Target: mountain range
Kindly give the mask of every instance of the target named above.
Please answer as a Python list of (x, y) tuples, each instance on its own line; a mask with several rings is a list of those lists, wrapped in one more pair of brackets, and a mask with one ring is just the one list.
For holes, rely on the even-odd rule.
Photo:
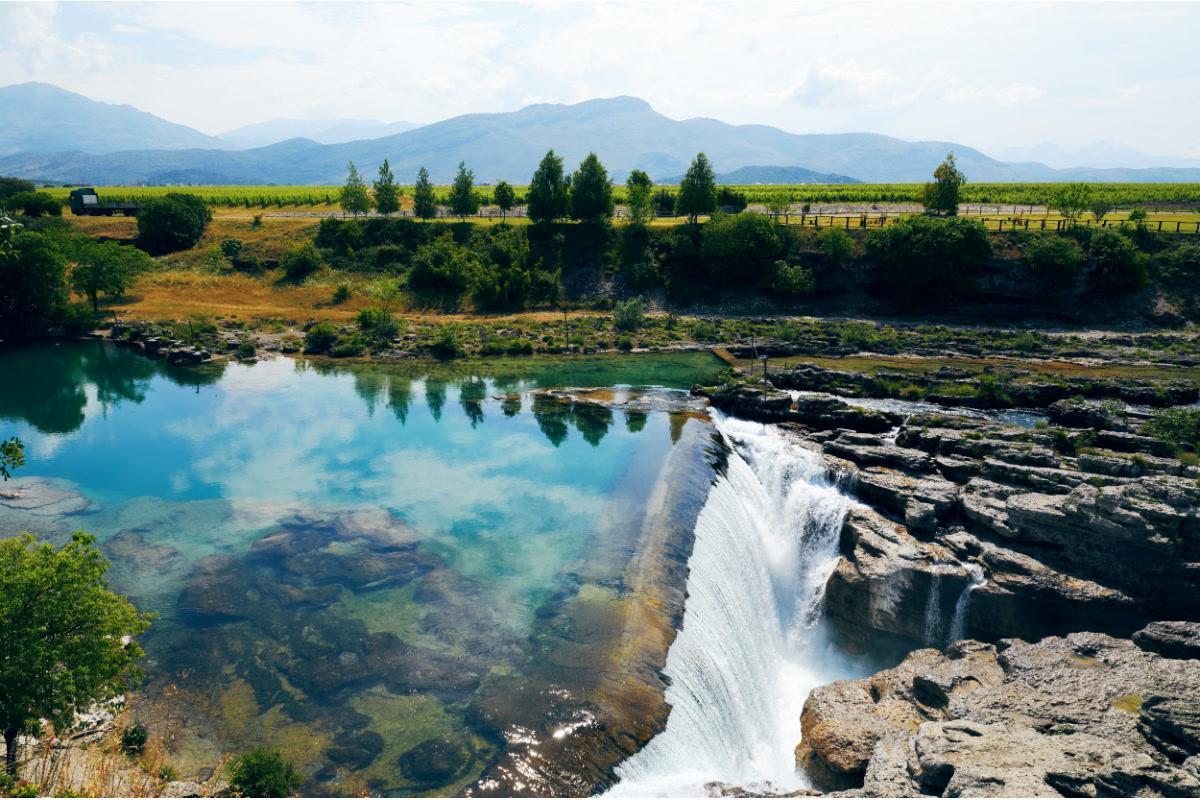
[(348, 162), (354, 161), (364, 175), (371, 176), (386, 157), (400, 181), (410, 182), (423, 165), (436, 183), (449, 183), (461, 160), (474, 171), (477, 181), (526, 183), (545, 152), (553, 147), (570, 169), (590, 152), (597, 152), (614, 180), (622, 180), (633, 169), (643, 169), (658, 181), (681, 175), (696, 152), (705, 151), (719, 173), (730, 173), (747, 166), (799, 168), (804, 172), (773, 171), (776, 176), (758, 182), (797, 182), (786, 175), (821, 173), (866, 182), (912, 182), (925, 180), (950, 150), (969, 179), (975, 182), (1087, 180), (1092, 181), (1200, 181), (1200, 167), (1055, 169), (1035, 161), (1003, 162), (963, 144), (945, 141), (908, 141), (873, 133), (795, 134), (765, 125), (733, 125), (707, 118), (675, 120), (658, 113), (646, 101), (626, 96), (569, 104), (535, 104), (514, 112), (468, 114), (380, 137), (325, 144), (312, 138), (291, 138), (264, 146), (232, 150), (242, 141), (262, 140), (300, 130), (323, 137), (338, 135), (279, 120), (213, 137), (126, 106), (105, 105), (45, 84), (24, 84), (0, 89), (0, 173), (54, 183), (137, 184), (335, 184), (344, 180)]
[(421, 124), (403, 121), (391, 122), (363, 119), (277, 119), (245, 126), (219, 134), (217, 138), (230, 147), (244, 149), (265, 146), (293, 138), (304, 138), (323, 144), (332, 144), (385, 137), (417, 128)]

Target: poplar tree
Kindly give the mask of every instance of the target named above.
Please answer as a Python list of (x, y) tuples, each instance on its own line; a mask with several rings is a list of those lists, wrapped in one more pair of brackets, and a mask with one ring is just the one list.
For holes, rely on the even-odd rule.
[(348, 211), (357, 216), (370, 210), (371, 204), (368, 190), (352, 160), (349, 164), (349, 173), (341, 194), (341, 205), (344, 211)]
[(516, 202), (516, 195), (512, 186), (505, 181), (501, 180), (497, 182), (493, 194), (494, 203), (501, 209), (502, 221), (507, 214), (514, 206)]
[(628, 203), (631, 223), (639, 225), (645, 224), (653, 215), (653, 182), (645, 171), (635, 169), (630, 174), (626, 182)]
[(373, 185), (376, 210), (385, 217), (399, 210), (399, 192), (394, 180), (394, 176), (386, 157), (383, 163), (379, 168), (378, 178)]
[(413, 193), (414, 207), (414, 212), (417, 217), (427, 220), (432, 219), (437, 216), (437, 206), (434, 188), (430, 181), (428, 171), (422, 166), (419, 170)]
[(676, 214), (687, 216), (690, 222), (695, 223), (699, 214), (711, 214), (717, 207), (716, 202), (717, 196), (714, 172), (705, 154), (700, 152), (689, 167), (680, 185), (680, 190), (676, 202)]
[(568, 198), (567, 183), (564, 176), (562, 159), (550, 149), (539, 165), (530, 184), (527, 201), (529, 218), (536, 223), (552, 222), (566, 215), (568, 208)]
[(592, 224), (602, 224), (611, 217), (613, 209), (612, 189), (607, 172), (595, 153), (590, 153), (583, 161), (571, 180), (570, 203), (571, 215), (573, 219)]
[(473, 180), (473, 172), (467, 169), (464, 162), (460, 162), (456, 176), (452, 185), (449, 203), (452, 212), (461, 219), (477, 213), (479, 208), (479, 199), (474, 191)]

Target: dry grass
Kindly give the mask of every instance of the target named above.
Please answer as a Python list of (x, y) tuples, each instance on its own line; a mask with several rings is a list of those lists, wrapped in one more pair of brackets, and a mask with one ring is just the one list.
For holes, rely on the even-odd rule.
[[(121, 732), (134, 723), (127, 710), (115, 717), (113, 729), (102, 738), (89, 744), (58, 740), (48, 726), (43, 730), (38, 742), (23, 754), (21, 776), (23, 780), (38, 787), (39, 796), (126, 797), (158, 797), (172, 780), (193, 780), (193, 776), (175, 776), (170, 762), (173, 743), (178, 734), (178, 726), (167, 724), (158, 729), (147, 741), (142, 753), (133, 757), (120, 750)], [(200, 796), (214, 796), (222, 790), (225, 764), (223, 760), (215, 766), (208, 781), (198, 782)]]

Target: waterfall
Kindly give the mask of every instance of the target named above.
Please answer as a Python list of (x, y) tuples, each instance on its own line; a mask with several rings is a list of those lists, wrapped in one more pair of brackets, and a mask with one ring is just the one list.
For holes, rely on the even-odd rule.
[(669, 651), (664, 672), (671, 680), (665, 696), (672, 708), (664, 731), (616, 769), (620, 782), (610, 791), (613, 796), (703, 796), (705, 784), (713, 781), (775, 791), (803, 788), (807, 782), (796, 770), (793, 751), (800, 738), (799, 716), (805, 699), (814, 687), (848, 675), (846, 663), (825, 643), (820, 622), (825, 583), (837, 563), (840, 528), (850, 501), (825, 481), (819, 457), (785, 438), (773, 427), (717, 416), (716, 427), (733, 447), (725, 474), (715, 482), (696, 523), (694, 549), (689, 561), (688, 596), (681, 630)]
[(957, 599), (949, 633), (949, 643), (965, 638), (965, 627), (971, 594), (986, 583), (986, 578), (983, 570), (979, 565), (972, 563), (966, 563), (967, 568), (971, 574), (971, 580), (964, 588)]
[(924, 644), (931, 646), (939, 646), (941, 642), (941, 575), (935, 566), (930, 575), (930, 581), (924, 616)]

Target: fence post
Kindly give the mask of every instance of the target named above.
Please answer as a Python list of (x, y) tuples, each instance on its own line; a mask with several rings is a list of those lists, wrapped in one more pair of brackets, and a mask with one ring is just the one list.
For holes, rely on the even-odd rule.
[(1158, 221), (1157, 229), (1158, 233), (1162, 231), (1162, 226), (1163, 222), (1161, 219), (1160, 221)]

